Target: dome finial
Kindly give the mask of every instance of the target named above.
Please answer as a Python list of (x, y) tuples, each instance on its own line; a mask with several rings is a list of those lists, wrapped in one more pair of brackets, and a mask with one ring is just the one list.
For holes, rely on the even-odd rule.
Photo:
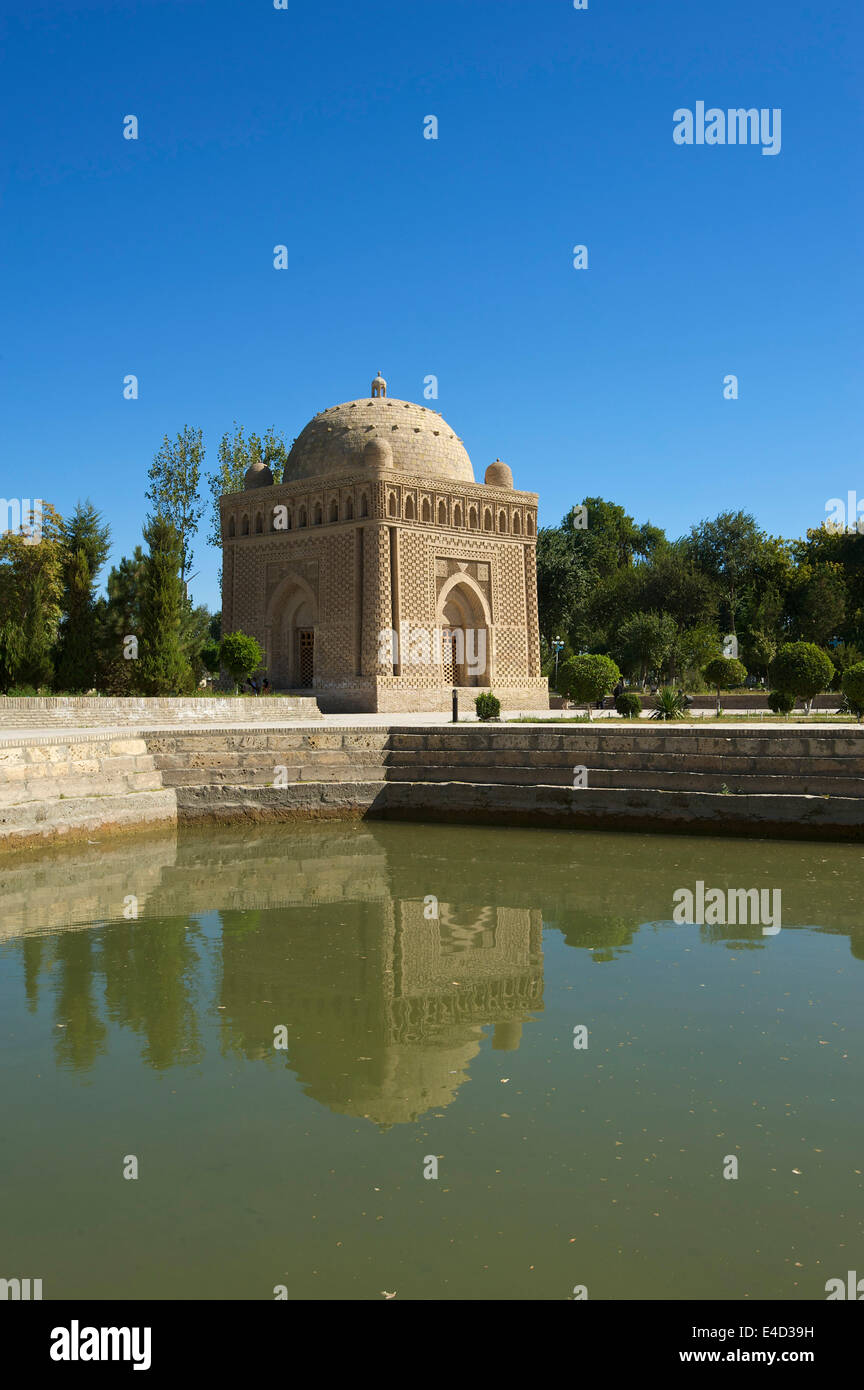
[(387, 383), (383, 378), (379, 369), (377, 376), (372, 382), (371, 393), (372, 398), (381, 397), (386, 397), (387, 393)]

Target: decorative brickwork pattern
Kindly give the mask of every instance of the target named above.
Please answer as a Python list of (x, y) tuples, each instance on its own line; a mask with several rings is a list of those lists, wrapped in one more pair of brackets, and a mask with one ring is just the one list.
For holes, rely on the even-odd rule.
[[(322, 708), (352, 710), (435, 710), (449, 707), (450, 683), (445, 678), (440, 629), (453, 626), (485, 644), (485, 664), (447, 669), (470, 702), (477, 687), (491, 685), (509, 706), (536, 707), (547, 702), (546, 682), (540, 678), (535, 569), (536, 495), (500, 485), (511, 477), (504, 464), (493, 475), (496, 485), (477, 484), (464, 445), (434, 410), (378, 396), (337, 406), (315, 417), (296, 440), (283, 483), (258, 486), (262, 475), (247, 476), (247, 490), (221, 498), (223, 549), (223, 630), (242, 630), (259, 638), (275, 688), (296, 690), (299, 670), (306, 677), (310, 666), (297, 661), (314, 644), (313, 689)], [(398, 650), (388, 651), (381, 638), (397, 622)]]

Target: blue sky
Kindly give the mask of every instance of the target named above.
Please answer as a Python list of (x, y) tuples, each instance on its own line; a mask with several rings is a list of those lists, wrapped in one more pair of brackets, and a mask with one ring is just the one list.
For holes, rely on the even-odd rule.
[[(24, 0), (2, 9), (4, 146), (0, 232), (5, 330), (0, 348), (0, 490), (6, 496), (42, 496), (64, 513), (89, 495), (112, 525), (114, 561), (140, 540), (147, 469), (162, 436), (189, 423), (203, 427), (212, 464), (219, 438), (236, 420), (259, 432), (272, 423), (290, 440), (323, 407), (364, 395), (380, 366), (395, 397), (422, 401), (425, 376), (439, 377), (438, 408), (466, 443), (478, 478), (497, 455), (512, 465), (517, 485), (540, 492), (542, 524), (553, 524), (583, 495), (601, 494), (677, 536), (701, 517), (744, 506), (773, 534), (796, 535), (823, 520), (827, 498), (864, 491), (861, 457), (861, 6), (851, 0), (729, 0), (722, 6), (683, 0), (591, 0), (585, 12), (565, 0), (292, 0), (283, 11), (267, 0)], [(782, 109), (782, 152), (766, 157), (757, 146), (676, 146), (672, 112), (702, 100), (709, 106)], [(218, 555), (198, 536), (193, 597), (218, 608)], [(573, 269), (573, 245), (588, 245), (589, 269)], [(126, 374), (139, 377), (139, 400), (122, 399)], [(739, 400), (723, 400), (726, 374), (739, 376)], [(123, 140), (125, 115), (139, 117), (139, 140)], [(439, 140), (422, 138), (426, 115), (438, 116)], [(275, 245), (288, 246), (289, 269), (273, 269)]]

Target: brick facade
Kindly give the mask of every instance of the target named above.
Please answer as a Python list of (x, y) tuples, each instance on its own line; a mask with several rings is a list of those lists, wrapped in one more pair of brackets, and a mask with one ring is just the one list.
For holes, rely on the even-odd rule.
[[(281, 483), (271, 484), (266, 469), (247, 477), (247, 490), (221, 498), (223, 553), (223, 632), (241, 630), (257, 637), (264, 650), (268, 676), (275, 690), (312, 689), (323, 710), (400, 712), (448, 709), (454, 683), (466, 705), (480, 689), (492, 689), (507, 708), (548, 706), (547, 682), (540, 674), (536, 581), (537, 495), (505, 486), (475, 483), (465, 448), (437, 413), (402, 401), (373, 400), (346, 403), (316, 416), (296, 440)], [(447, 665), (447, 632), (457, 633), (454, 666)], [(499, 463), (488, 470), (495, 483), (509, 480), (509, 470)], [(314, 650), (311, 688), (308, 683), (310, 652)]]

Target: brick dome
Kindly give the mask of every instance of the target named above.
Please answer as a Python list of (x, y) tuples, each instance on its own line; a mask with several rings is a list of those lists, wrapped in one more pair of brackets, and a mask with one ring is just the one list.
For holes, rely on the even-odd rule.
[(315, 416), (305, 427), (294, 443), (286, 464), (283, 481), (287, 483), (313, 477), (359, 473), (380, 463), (388, 450), (369, 446), (373, 440), (389, 445), (393, 468), (412, 474), (472, 483), (474, 476), (470, 459), (462, 443), (439, 413), (417, 404), (380, 396), (335, 405)]

